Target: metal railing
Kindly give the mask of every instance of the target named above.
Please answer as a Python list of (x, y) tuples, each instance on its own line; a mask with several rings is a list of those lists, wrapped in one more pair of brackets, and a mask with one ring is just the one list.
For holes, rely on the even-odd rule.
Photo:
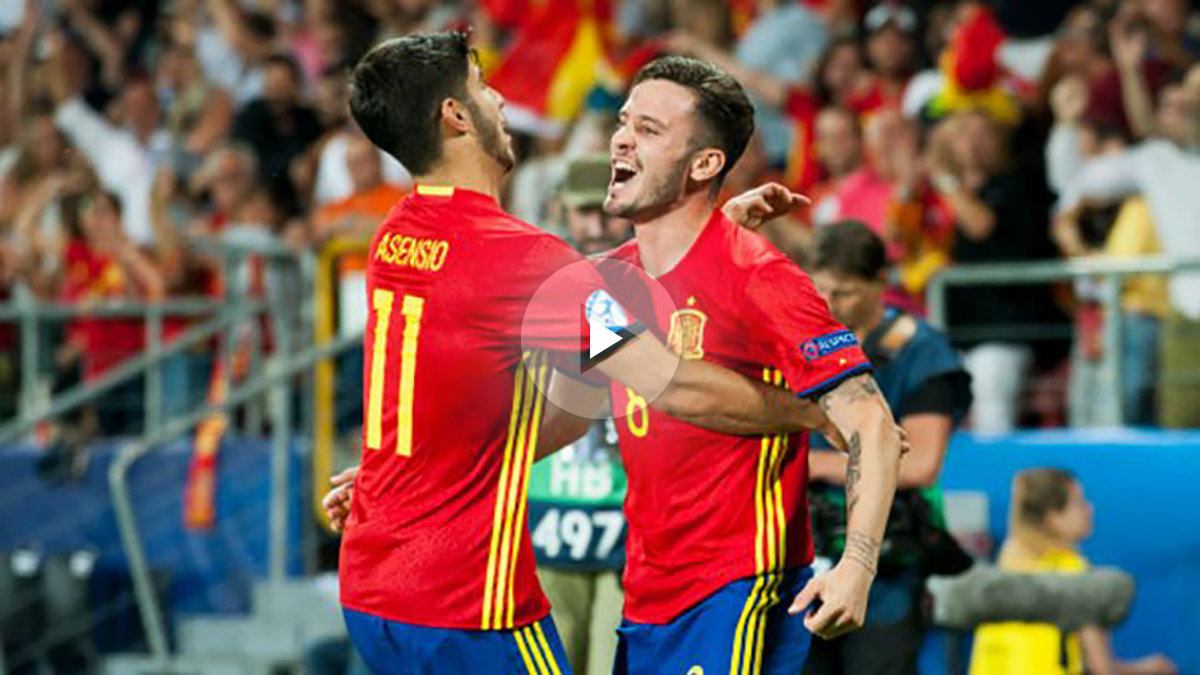
[[(1104, 314), (1102, 370), (1106, 382), (1113, 392), (1121, 392), (1122, 378), (1120, 363), (1123, 319), (1121, 305), (1124, 282), (1130, 277), (1144, 275), (1170, 275), (1182, 272), (1200, 271), (1200, 258), (1161, 255), (1138, 258), (1092, 257), (1067, 260), (961, 265), (953, 265), (942, 270), (930, 280), (926, 295), (931, 323), (953, 335), (954, 327), (948, 325), (947, 293), (950, 287), (1027, 285), (1090, 278), (1103, 279), (1102, 304)], [(1117, 426), (1122, 423), (1122, 406), (1115, 406), (1111, 413), (1115, 418), (1110, 421)]]
[[(309, 290), (313, 288), (311, 259), (263, 241), (231, 246), (220, 242), (192, 242), (206, 252), (221, 259), (226, 281), (225, 298), (179, 298), (153, 304), (109, 300), (82, 306), (38, 301), (22, 287), (17, 287), (12, 302), (0, 303), (0, 320), (19, 324), (18, 340), (21, 402), (18, 416), (0, 425), (0, 443), (21, 440), (45, 420), (52, 420), (95, 401), (119, 387), (144, 376), (146, 413), (142, 435), (122, 448), (108, 471), (111, 499), (122, 547), (128, 559), (134, 599), (150, 653), (160, 661), (169, 657), (167, 631), (133, 506), (137, 496), (131, 494), (127, 479), (131, 467), (167, 441), (187, 434), (213, 414), (245, 409), (247, 428), (262, 429), (262, 419), (255, 420), (254, 405), (267, 398), (271, 431), (271, 481), (268, 552), (268, 575), (273, 582), (285, 577), (290, 550), (288, 532), (289, 468), (295, 425), (293, 385), (312, 374), (315, 365), (361, 344), (361, 334), (322, 341), (320, 346), (302, 349), (311, 339), (312, 304)], [(42, 392), (43, 323), (82, 319), (134, 318), (146, 321), (145, 349), (99, 375), (49, 399)], [(273, 349), (265, 360), (261, 334), (253, 330), (249, 374), (240, 384), (225, 380), (227, 396), (167, 420), (164, 413), (162, 367), (168, 359), (218, 340), (224, 363), (232, 363), (235, 332), (261, 318), (270, 318)], [(276, 274), (288, 280), (261, 298), (238, 293), (232, 280), (250, 255), (266, 261), (265, 275)], [(196, 322), (180, 335), (164, 339), (164, 324), (168, 317), (187, 317)], [(311, 404), (303, 403), (309, 418), (300, 422), (300, 428), (311, 428)], [(311, 396), (310, 388), (301, 386), (299, 392)], [(223, 368), (225, 379), (232, 369)]]
[[(276, 309), (269, 300), (248, 297), (238, 292), (233, 280), (249, 259), (258, 258), (267, 262), (267, 276), (281, 269), (295, 269), (306, 276), (302, 259), (294, 252), (273, 241), (232, 244), (205, 237), (189, 239), (189, 246), (217, 259), (226, 284), (224, 298), (198, 297), (179, 297), (153, 303), (113, 300), (75, 304), (40, 301), (22, 284), (15, 285), (13, 301), (0, 304), (0, 322), (11, 321), (19, 324), (18, 350), (20, 405), (18, 418), (0, 427), (0, 442), (12, 441), (29, 432), (42, 420), (55, 418), (96, 400), (116, 388), (144, 376), (144, 433), (150, 433), (161, 425), (163, 418), (163, 362), (214, 338), (225, 336), (220, 345), (227, 363), (233, 353), (236, 329), (260, 314)], [(42, 379), (40, 330), (42, 322), (78, 319), (112, 319), (116, 318), (140, 319), (145, 325), (144, 346), (140, 354), (119, 364), (95, 380), (81, 383), (51, 401), (41, 394), (39, 383)], [(193, 327), (168, 342), (163, 334), (167, 318), (200, 318), (218, 315), (209, 321)], [(250, 345), (252, 363), (261, 360), (262, 345), (260, 337), (252, 331)], [(306, 288), (310, 285), (301, 281), (297, 287)]]
[(232, 391), (222, 403), (210, 405), (169, 423), (160, 430), (124, 447), (109, 469), (109, 481), (122, 544), (130, 564), (130, 571), (144, 632), (152, 656), (165, 661), (169, 656), (167, 633), (137, 524), (126, 480), (130, 467), (159, 444), (188, 432), (212, 413), (227, 411), (253, 398), (270, 391), (273, 428), (269, 563), (269, 578), (280, 581), (285, 575), (287, 544), (288, 455), (291, 438), (290, 380), (322, 360), (330, 358), (361, 343), (361, 335), (348, 335), (295, 354), (289, 349), (280, 349), (267, 365), (267, 373)]

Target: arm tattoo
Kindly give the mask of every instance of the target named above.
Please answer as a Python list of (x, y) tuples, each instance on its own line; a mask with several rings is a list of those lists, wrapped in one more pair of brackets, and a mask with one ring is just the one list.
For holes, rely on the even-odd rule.
[(858, 484), (861, 474), (861, 456), (862, 452), (861, 441), (858, 431), (854, 431), (848, 440), (848, 450), (849, 456), (847, 465), (844, 490), (847, 498), (847, 515), (853, 511), (859, 500)]
[(847, 402), (852, 402), (879, 397), (882, 395), (872, 375), (868, 374), (860, 374), (846, 380), (820, 397), (818, 402), (823, 412), (828, 415), (837, 399), (843, 399)]
[(847, 534), (844, 556), (860, 564), (872, 574), (876, 575), (880, 545), (879, 541), (867, 535), (857, 531), (852, 531)]

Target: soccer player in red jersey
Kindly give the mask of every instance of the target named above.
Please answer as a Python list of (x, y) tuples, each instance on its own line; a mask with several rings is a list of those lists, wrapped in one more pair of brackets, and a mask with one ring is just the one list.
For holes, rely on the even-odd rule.
[[(502, 180), (514, 164), (511, 142), (502, 124), (502, 99), (483, 83), (463, 34), (446, 33), (398, 38), (374, 48), (357, 66), (351, 78), (350, 105), (355, 120), (372, 141), (404, 163), (418, 180), (414, 193), (395, 207), (374, 237), (368, 264), (364, 454), (343, 542), (340, 566), (341, 598), (353, 642), (375, 672), (558, 673), (566, 670), (546, 601), (537, 584), (524, 511), (529, 468), (538, 449), (570, 439), (546, 432), (578, 419), (545, 402), (538, 392), (547, 386), (556, 354), (577, 355), (586, 338), (576, 305), (565, 305), (561, 314), (529, 317), (525, 309), (541, 282), (579, 257), (566, 243), (504, 213), (496, 202)], [(680, 362), (673, 378), (674, 359), (658, 339), (643, 334), (596, 367), (639, 393), (666, 386), (653, 405), (709, 426), (781, 432), (810, 426), (816, 409), (748, 377), (710, 364)], [(580, 303), (605, 289), (601, 277), (587, 265), (571, 265), (574, 277), (563, 282)]]
[(752, 106), (736, 80), (712, 65), (692, 59), (668, 57), (649, 64), (638, 75), (611, 142), (613, 175), (604, 210), (634, 221), (637, 238), (609, 255), (643, 268), (666, 288), (678, 309), (659, 307), (658, 328), (684, 362), (708, 361), (789, 389), (800, 397), (816, 401), (849, 442), (847, 553), (830, 573), (814, 580), (808, 567), (813, 557), (806, 498), (808, 438), (802, 433), (755, 437), (723, 435), (668, 416), (646, 406), (634, 390), (615, 382), (611, 391), (614, 409), (630, 412), (618, 424), (620, 447), (629, 482), (625, 508), (628, 524), (625, 606), (615, 673), (797, 673), (802, 667), (812, 632), (830, 638), (861, 626), (902, 452), (902, 438), (853, 333), (837, 323), (805, 274), (760, 236), (729, 221), (715, 206), (721, 181), (745, 148), (753, 130)]

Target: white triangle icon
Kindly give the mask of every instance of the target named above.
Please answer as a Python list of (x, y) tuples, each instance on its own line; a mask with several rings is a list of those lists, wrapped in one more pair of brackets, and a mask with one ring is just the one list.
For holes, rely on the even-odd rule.
[(603, 325), (588, 318), (589, 330), (589, 358), (594, 358), (622, 341), (623, 337), (619, 334)]

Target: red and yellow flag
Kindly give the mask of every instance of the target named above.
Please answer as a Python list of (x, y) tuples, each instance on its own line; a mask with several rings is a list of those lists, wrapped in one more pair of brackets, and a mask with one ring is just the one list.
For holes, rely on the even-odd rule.
[[(608, 35), (612, 27), (612, 8), (609, 0), (573, 0), (567, 1), (531, 0), (524, 6), (525, 16), (514, 28), (516, 34), (491, 77), (491, 85), (506, 97), (509, 104), (542, 118), (557, 121), (569, 120), (579, 112), (587, 94), (596, 82), (598, 68), (605, 58)], [(510, 21), (514, 20), (511, 2), (493, 0), (500, 15)]]

